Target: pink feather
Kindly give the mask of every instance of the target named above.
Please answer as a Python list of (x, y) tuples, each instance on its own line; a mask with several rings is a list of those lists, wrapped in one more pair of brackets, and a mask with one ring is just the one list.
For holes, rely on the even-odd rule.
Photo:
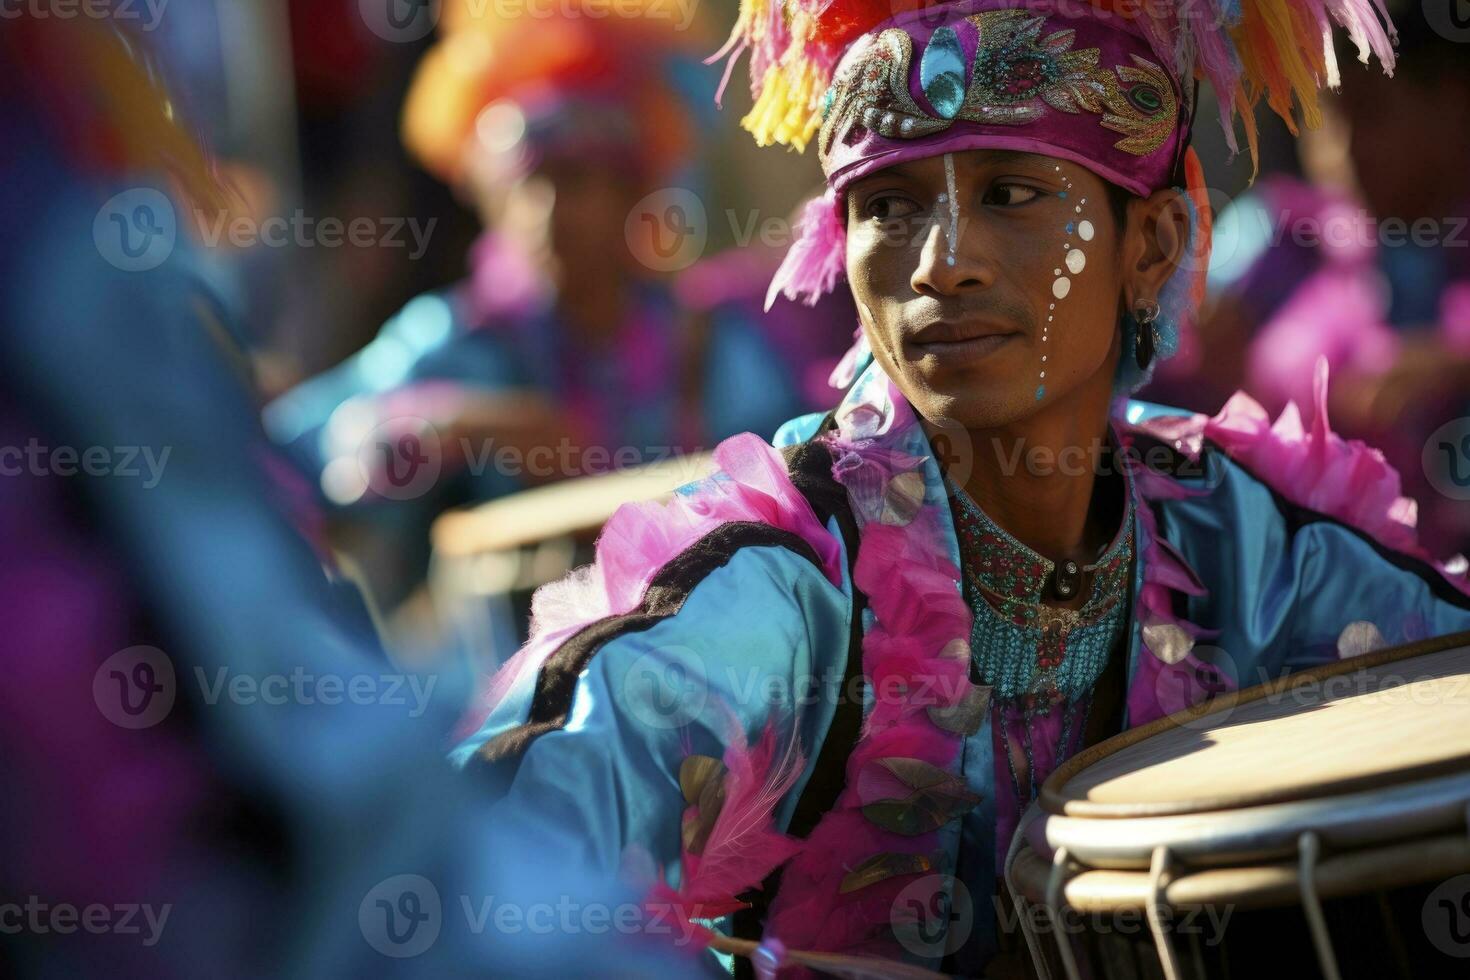
[(799, 300), (810, 306), (832, 290), (838, 280), (845, 272), (845, 227), (839, 215), (835, 192), (830, 188), (822, 195), (807, 202), (797, 223), (796, 237), (772, 280), (765, 299), (765, 310), (772, 308), (778, 293), (791, 300)]
[(700, 855), (683, 853), (683, 879), (677, 892), (663, 885), (655, 888), (650, 900), (671, 905), (679, 919), (719, 917), (746, 906), (737, 896), (761, 885), (771, 871), (800, 851), (800, 843), (775, 829), (775, 811), (804, 768), (804, 755), (793, 736), (777, 759), (777, 729), (774, 722), (768, 723), (755, 747), (747, 747), (742, 728), (732, 717), (725, 754), (725, 799)]

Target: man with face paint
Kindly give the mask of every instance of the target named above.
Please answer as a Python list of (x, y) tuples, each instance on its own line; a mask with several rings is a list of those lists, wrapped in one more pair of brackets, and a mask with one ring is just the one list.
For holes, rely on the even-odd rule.
[[(1380, 455), (1330, 432), (1320, 369), (1310, 425), (1292, 408), (1275, 423), (1244, 393), (1210, 419), (1127, 399), (1176, 346), (1180, 323), (1194, 311), (1210, 238), (1202, 170), (1189, 147), (1198, 79), (1209, 80), (1232, 143), (1238, 110), (1254, 153), (1254, 102), (1316, 121), (1318, 85), (1336, 83), (1328, 20), (1348, 25), (1361, 53), (1392, 67), (1391, 29), (1368, 3), (1155, 4), (974, 0), (928, 6), (839, 0), (745, 7), (726, 52), (750, 52), (756, 103), (745, 123), (761, 143), (816, 144), (829, 190), (810, 205), (771, 293), (812, 300), (848, 278), (863, 336), (833, 378), (847, 392), (834, 412), (791, 421), (771, 446), (745, 435), (720, 446), (718, 475), (684, 489), (668, 507), (624, 508), (604, 531), (595, 565), (539, 594), (531, 642), (487, 685), (478, 729), (454, 754), (498, 794), (493, 818), (614, 873), (646, 876), (652, 899), (720, 930), (699, 935), (718, 953), (745, 954), (763, 976), (803, 976), (813, 953), (894, 960), (974, 976), (1017, 945), (1002, 924), (1001, 872), (1020, 814), (1055, 767), (1085, 745), (1240, 686), (1378, 647), (1470, 628), (1470, 587), (1463, 561), (1436, 565), (1416, 540), (1413, 505)], [(916, 921), (913, 909), (948, 909), (951, 914)]]

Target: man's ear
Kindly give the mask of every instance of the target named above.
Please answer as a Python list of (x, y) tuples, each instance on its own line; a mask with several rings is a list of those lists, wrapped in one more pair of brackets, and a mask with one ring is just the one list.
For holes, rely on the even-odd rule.
[(1127, 232), (1124, 247), (1122, 274), (1125, 300), (1130, 309), (1141, 300), (1158, 301), (1164, 285), (1183, 261), (1187, 252), (1190, 226), (1189, 211), (1183, 193), (1175, 189), (1164, 189), (1156, 192), (1147, 198), (1135, 198), (1129, 202)]

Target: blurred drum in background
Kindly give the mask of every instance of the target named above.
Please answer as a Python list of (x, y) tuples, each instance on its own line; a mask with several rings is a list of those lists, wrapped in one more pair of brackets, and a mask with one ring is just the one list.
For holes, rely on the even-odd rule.
[(592, 546), (606, 521), (624, 504), (666, 499), (679, 487), (709, 474), (715, 468), (711, 454), (702, 452), (535, 488), (473, 507), (443, 514), (432, 527), (433, 556), (425, 601), (432, 605), (433, 619), (452, 630), (459, 645), (478, 654), (481, 668), (489, 672), (515, 652), (526, 632), (532, 591), (592, 559)]
[(1005, 872), (1039, 976), (1073, 978), (1464, 977), (1470, 970), (1470, 634), (1458, 634), (1347, 660), (1229, 695), (1101, 742), (1065, 763), (1047, 781), (1012, 844)]

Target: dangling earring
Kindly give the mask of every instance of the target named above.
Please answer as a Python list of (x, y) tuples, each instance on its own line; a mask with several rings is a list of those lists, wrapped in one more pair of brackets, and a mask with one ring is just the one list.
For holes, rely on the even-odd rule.
[(1159, 304), (1152, 300), (1139, 300), (1134, 307), (1133, 314), (1138, 326), (1135, 348), (1136, 361), (1140, 370), (1147, 370), (1154, 356), (1157, 338), (1154, 324), (1161, 312)]

